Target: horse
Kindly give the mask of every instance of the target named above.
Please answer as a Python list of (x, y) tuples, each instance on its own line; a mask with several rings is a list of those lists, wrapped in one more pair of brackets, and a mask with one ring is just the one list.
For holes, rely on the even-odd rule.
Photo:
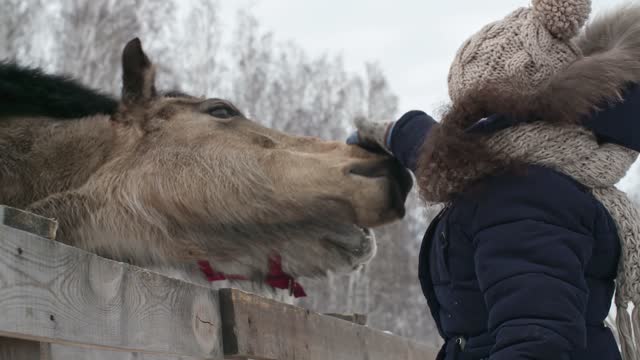
[(292, 277), (320, 277), (329, 272), (351, 272), (370, 261), (376, 253), (376, 243), (371, 229), (401, 219), (405, 212), (404, 203), (413, 183), (409, 173), (390, 157), (336, 141), (325, 141), (312, 137), (294, 136), (265, 127), (249, 119), (228, 100), (199, 97), (175, 91), (160, 92), (155, 87), (155, 67), (143, 49), (139, 38), (134, 38), (122, 50), (122, 87), (120, 100), (89, 88), (66, 76), (47, 74), (40, 70), (6, 62), (0, 64), (0, 204), (17, 207), (59, 222), (56, 240), (108, 258), (150, 268), (195, 269), (203, 261), (214, 266), (216, 274), (234, 274), (235, 278), (262, 281), (273, 271), (274, 260), (282, 273)]

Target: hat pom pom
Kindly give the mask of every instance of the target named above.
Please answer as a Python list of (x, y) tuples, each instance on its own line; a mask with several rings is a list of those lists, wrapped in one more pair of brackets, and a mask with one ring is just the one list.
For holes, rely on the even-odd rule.
[(591, 0), (532, 0), (533, 7), (533, 11), (536, 17), (552, 35), (563, 40), (572, 38), (576, 36), (589, 17), (591, 10)]

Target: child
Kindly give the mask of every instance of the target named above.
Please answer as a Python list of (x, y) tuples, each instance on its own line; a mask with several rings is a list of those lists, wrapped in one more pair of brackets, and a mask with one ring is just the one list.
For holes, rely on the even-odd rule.
[[(488, 25), (464, 43), (451, 66), (448, 82), (452, 105), (439, 124), (423, 112), (414, 111), (391, 123), (356, 122), (357, 131), (348, 141), (366, 147), (381, 146), (414, 172), (424, 201), (447, 204), (426, 232), (420, 253), (419, 277), (432, 314), (445, 343), (437, 358), (449, 360), (532, 360), (610, 360), (622, 358), (615, 340), (605, 322), (615, 289), (621, 345), (624, 360), (639, 359), (640, 315), (640, 213), (615, 185), (625, 174), (640, 152), (640, 89), (633, 84), (640, 82), (640, 4), (626, 6), (595, 20), (578, 36), (591, 11), (589, 0), (533, 0), (533, 7), (518, 9), (502, 20)], [(628, 311), (629, 303), (636, 305), (632, 315)]]

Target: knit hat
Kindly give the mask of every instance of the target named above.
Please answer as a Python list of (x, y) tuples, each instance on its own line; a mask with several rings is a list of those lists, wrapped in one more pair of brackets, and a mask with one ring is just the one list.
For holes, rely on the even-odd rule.
[(580, 49), (571, 41), (577, 34), (588, 18), (591, 10), (591, 0), (532, 0), (532, 8), (521, 8), (515, 11), (502, 20), (487, 25), (465, 42), (458, 51), (453, 62), (448, 76), (449, 94), (454, 102), (462, 97), (466, 91), (488, 84), (512, 94), (526, 95), (534, 92), (555, 74), (582, 56)]

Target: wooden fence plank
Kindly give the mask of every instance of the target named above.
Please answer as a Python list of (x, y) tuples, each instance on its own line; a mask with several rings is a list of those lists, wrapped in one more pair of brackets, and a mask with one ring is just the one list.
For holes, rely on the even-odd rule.
[(0, 337), (0, 360), (48, 360), (42, 350), (42, 344), (32, 341), (2, 337)]
[(219, 292), (223, 327), (225, 355), (231, 358), (236, 357), (281, 360), (387, 360), (391, 359), (422, 360), (434, 360), (438, 351), (434, 348), (347, 321), (332, 317), (320, 315), (301, 308), (276, 302), (233, 289), (224, 289)]
[(0, 205), (0, 223), (8, 226), (35, 234), (48, 239), (55, 239), (55, 237), (58, 225), (55, 220), (47, 218), (15, 208), (2, 205)]
[(366, 325), (367, 321), (367, 315), (363, 314), (349, 314), (327, 313), (323, 313), (322, 315), (335, 317), (344, 320), (352, 322), (359, 325)]
[(132, 353), (116, 351), (90, 349), (57, 344), (50, 344), (50, 356), (47, 360), (200, 360), (201, 358), (186, 357), (178, 356)]
[(0, 336), (56, 343), (82, 345), (106, 349), (166, 355), (187, 356), (211, 359), (222, 359), (222, 341), (218, 297), (215, 291), (162, 276), (140, 268), (108, 260), (72, 247), (0, 224), (0, 315)]

